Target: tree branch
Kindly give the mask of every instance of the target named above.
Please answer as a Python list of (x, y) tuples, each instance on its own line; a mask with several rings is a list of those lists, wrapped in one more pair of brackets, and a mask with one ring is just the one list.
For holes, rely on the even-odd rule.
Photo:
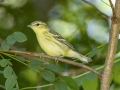
[[(102, 76), (101, 85), (100, 90), (109, 90), (110, 82), (110, 77), (112, 70), (113, 65), (116, 52), (118, 42), (118, 38), (120, 26), (120, 17), (119, 19), (120, 15), (120, 0), (116, 0), (116, 2), (115, 6), (115, 11), (113, 11), (113, 15), (116, 15), (114, 16), (113, 16), (111, 29), (109, 37), (108, 49), (106, 58), (105, 62), (104, 69)], [(111, 2), (110, 0), (110, 3), (112, 6)], [(113, 6), (111, 7), (113, 8)], [(113, 10), (114, 10), (114, 9), (111, 9)]]
[(110, 5), (112, 10), (113, 16), (113, 17), (117, 16), (115, 14), (115, 10), (113, 4), (111, 0), (109, 0)]
[[(52, 60), (56, 60), (56, 58), (52, 56), (50, 56), (45, 54), (41, 55), (37, 53), (32, 52), (28, 52), (13, 50), (7, 50), (9, 51), (0, 50), (0, 52), (4, 52), (13, 53), (19, 54), (28, 55), (30, 56), (43, 58)], [(79, 63), (66, 59), (61, 58), (57, 58), (57, 61), (63, 62), (68, 64), (72, 65), (83, 68), (92, 72), (97, 75), (98, 75), (98, 76), (101, 80), (101, 74), (97, 71), (83, 64)]]
[(97, 12), (99, 12), (107, 18), (109, 18), (111, 17), (107, 15), (102, 12), (93, 4), (86, 0), (81, 0), (84, 1), (86, 3), (87, 3), (92, 6), (96, 9), (99, 11)]

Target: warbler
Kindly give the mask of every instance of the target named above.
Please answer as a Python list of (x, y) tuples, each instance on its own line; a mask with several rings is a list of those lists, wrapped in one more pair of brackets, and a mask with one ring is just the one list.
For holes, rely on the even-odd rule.
[(63, 38), (60, 34), (53, 30), (49, 28), (47, 24), (41, 21), (35, 21), (33, 22), (29, 25), (27, 26), (31, 28), (32, 28), (35, 33), (40, 46), (41, 46), (41, 47), (48, 55), (61, 57), (61, 56), (65, 57), (63, 56), (69, 57), (76, 58), (86, 63), (90, 62), (91, 61), (93, 60), (83, 55), (78, 53), (70, 43), (66, 41), (67, 40)]

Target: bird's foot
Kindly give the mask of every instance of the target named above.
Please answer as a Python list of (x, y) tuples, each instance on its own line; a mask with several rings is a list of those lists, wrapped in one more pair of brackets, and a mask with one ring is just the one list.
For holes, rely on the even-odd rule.
[(62, 55), (58, 56), (54, 56), (55, 62), (58, 63), (58, 58), (60, 58), (64, 56)]
[(58, 60), (59, 56), (54, 56), (55, 62), (58, 63)]
[(40, 58), (43, 58), (41, 57), (45, 54), (43, 53), (39, 53)]

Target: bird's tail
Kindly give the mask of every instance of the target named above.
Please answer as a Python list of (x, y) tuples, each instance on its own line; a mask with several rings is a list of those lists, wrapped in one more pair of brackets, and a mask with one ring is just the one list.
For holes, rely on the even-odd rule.
[(70, 51), (68, 57), (71, 57), (76, 58), (80, 60), (85, 63), (90, 63), (88, 62), (92, 61), (92, 59), (83, 55), (78, 53), (78, 52), (71, 50)]

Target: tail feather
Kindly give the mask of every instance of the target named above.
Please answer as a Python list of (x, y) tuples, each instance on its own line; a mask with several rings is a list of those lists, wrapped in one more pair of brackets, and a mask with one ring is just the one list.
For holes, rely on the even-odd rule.
[(92, 61), (92, 59), (83, 55), (78, 53), (78, 52), (71, 50), (70, 51), (68, 55), (68, 57), (71, 57), (76, 58), (80, 60), (85, 63), (90, 63), (88, 62)]

